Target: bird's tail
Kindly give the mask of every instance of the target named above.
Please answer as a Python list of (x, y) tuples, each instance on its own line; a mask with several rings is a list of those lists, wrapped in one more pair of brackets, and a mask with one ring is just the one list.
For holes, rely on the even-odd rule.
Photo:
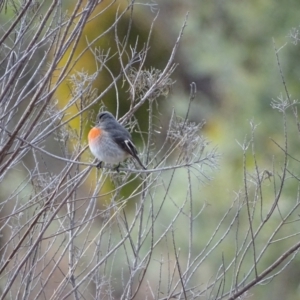
[(147, 170), (145, 166), (143, 165), (141, 161), (137, 155), (134, 155), (134, 157), (141, 167), (145, 170)]

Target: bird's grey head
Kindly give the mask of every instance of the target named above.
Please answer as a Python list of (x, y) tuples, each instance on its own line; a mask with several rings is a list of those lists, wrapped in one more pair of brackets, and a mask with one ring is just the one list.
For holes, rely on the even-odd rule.
[(107, 111), (103, 111), (105, 112), (101, 112), (97, 115), (96, 122), (96, 123), (100, 125), (109, 120), (115, 120), (114, 116), (109, 112)]

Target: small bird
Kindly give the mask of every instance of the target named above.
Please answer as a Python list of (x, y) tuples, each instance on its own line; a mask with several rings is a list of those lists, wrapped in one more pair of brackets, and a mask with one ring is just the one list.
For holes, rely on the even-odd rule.
[(105, 111), (97, 114), (96, 124), (89, 132), (88, 137), (88, 141), (90, 150), (95, 157), (100, 160), (99, 164), (96, 167), (101, 168), (103, 162), (111, 164), (119, 164), (116, 168), (117, 172), (120, 165), (120, 162), (122, 162), (126, 159), (131, 156), (136, 159), (136, 160), (142, 168), (146, 170), (145, 166), (143, 165), (138, 156), (136, 148), (132, 141), (131, 135), (114, 117), (110, 112)]

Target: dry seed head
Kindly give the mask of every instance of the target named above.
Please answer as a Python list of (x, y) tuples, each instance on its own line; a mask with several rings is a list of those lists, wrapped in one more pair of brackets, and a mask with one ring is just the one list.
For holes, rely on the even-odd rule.
[(196, 151), (197, 153), (199, 149), (203, 149), (207, 145), (206, 141), (200, 133), (201, 128), (203, 127), (204, 123), (197, 124), (194, 122), (189, 122), (177, 117), (174, 117), (171, 123), (171, 125), (168, 131), (167, 138), (181, 148), (185, 159), (191, 159)]
[(135, 93), (135, 97), (142, 98), (151, 87), (156, 84), (155, 88), (151, 95), (151, 99), (154, 100), (160, 96), (167, 97), (171, 90), (172, 86), (174, 83), (170, 77), (166, 76), (160, 79), (159, 83), (157, 83), (162, 73), (159, 69), (151, 68), (148, 70), (136, 70), (135, 68), (131, 68), (128, 75), (129, 78), (134, 87), (134, 91), (130, 89), (131, 94)]

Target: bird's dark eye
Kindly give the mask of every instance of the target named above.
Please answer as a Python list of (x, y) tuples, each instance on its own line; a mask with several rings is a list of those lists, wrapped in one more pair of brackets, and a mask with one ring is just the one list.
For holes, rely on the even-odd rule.
[(99, 113), (98, 117), (98, 121), (101, 121), (99, 120), (103, 119), (103, 117), (107, 114), (104, 112), (100, 113)]
[(100, 112), (97, 116), (96, 122), (103, 122), (103, 120), (108, 119), (114, 119), (113, 115), (109, 112), (107, 111), (103, 111), (105, 112)]

